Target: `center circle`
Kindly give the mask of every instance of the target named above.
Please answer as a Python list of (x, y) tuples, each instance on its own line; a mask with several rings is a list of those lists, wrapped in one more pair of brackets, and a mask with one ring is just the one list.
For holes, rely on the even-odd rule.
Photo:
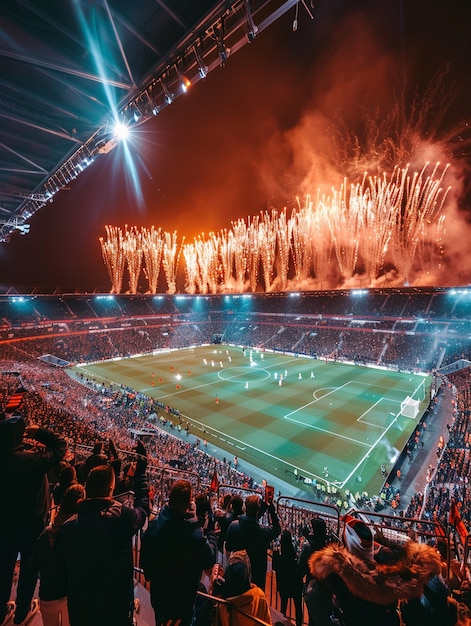
[(222, 380), (230, 382), (242, 381), (245, 382), (257, 382), (267, 380), (272, 375), (268, 371), (264, 369), (245, 367), (234, 367), (222, 369), (218, 372), (218, 377)]

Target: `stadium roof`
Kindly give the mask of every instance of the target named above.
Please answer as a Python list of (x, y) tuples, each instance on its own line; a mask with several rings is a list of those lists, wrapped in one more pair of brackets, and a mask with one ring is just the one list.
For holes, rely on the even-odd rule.
[[(299, 0), (135, 0), (2, 0), (0, 7), (0, 27), (2, 34), (0, 49), (0, 242), (8, 241), (12, 231), (29, 232), (29, 218), (54, 198), (56, 192), (64, 188), (97, 158), (113, 149), (116, 144), (113, 132), (115, 122), (119, 121), (127, 125), (140, 124), (155, 115), (182, 91), (182, 82), (186, 76), (192, 82), (202, 79), (208, 72), (224, 63), (225, 59), (296, 4)], [(309, 7), (301, 0), (309, 14)]]

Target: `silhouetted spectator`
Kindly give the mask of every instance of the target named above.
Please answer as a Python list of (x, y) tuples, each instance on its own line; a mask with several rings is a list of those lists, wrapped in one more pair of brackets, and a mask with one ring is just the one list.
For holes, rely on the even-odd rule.
[(53, 490), (53, 500), (55, 505), (58, 506), (61, 504), (62, 497), (65, 492), (72, 484), (78, 483), (76, 471), (74, 466), (66, 462), (62, 462), (63, 465), (59, 472), (58, 482)]
[(308, 583), (311, 577), (311, 575), (308, 564), (309, 558), (314, 552), (323, 548), (327, 542), (327, 528), (326, 523), (321, 517), (313, 517), (310, 522), (311, 528), (307, 527), (303, 529), (303, 533), (305, 540), (302, 544), (298, 562), (298, 567), (300, 575), (305, 578), (305, 582)]
[(108, 456), (105, 452), (105, 445), (104, 441), (96, 441), (93, 447), (92, 452), (83, 462), (77, 465), (76, 469), (78, 480), (83, 484), (85, 484), (89, 472), (95, 467), (107, 464), (108, 460)]
[[(246, 513), (240, 516), (238, 520), (233, 521), (229, 526), (226, 537), (226, 550), (230, 552), (246, 549), (250, 559), (252, 572), (252, 581), (264, 591), (265, 587), (267, 564), (267, 550), (270, 544), (282, 532), (273, 502), (262, 504), (259, 495), (249, 495), (245, 501), (245, 507)], [(267, 510), (272, 525), (261, 525), (259, 520)]]
[[(63, 438), (48, 430), (35, 426), (26, 426), (26, 420), (21, 417), (5, 417), (3, 414), (0, 418), (0, 603), (0, 624), (4, 620), (6, 615), (14, 612), (14, 624), (19, 624), (25, 620), (29, 613), (37, 611), (38, 601), (32, 601), (37, 578), (27, 571), (27, 564), (37, 539), (44, 529), (50, 498), (47, 472), (64, 458), (66, 451), (66, 443)], [(16, 603), (9, 603), (16, 559), (20, 554), (20, 570), (16, 594)]]
[(77, 514), (78, 502), (85, 497), (85, 490), (83, 486), (76, 482), (65, 491), (61, 500), (61, 504), (52, 524), (45, 529), (36, 542), (30, 561), (29, 566), (40, 579), (39, 595), (41, 616), (43, 621), (43, 626), (70, 626), (67, 605), (67, 586), (62, 567), (55, 548), (55, 541), (60, 528)]
[(305, 540), (302, 546), (298, 561), (298, 570), (299, 574), (304, 581), (304, 598), (308, 612), (310, 626), (315, 626), (316, 622), (316, 617), (310, 610), (311, 604), (309, 596), (313, 589), (312, 583), (313, 578), (309, 568), (309, 559), (313, 553), (325, 547), (327, 542), (327, 528), (326, 523), (321, 517), (313, 517), (311, 520), (311, 529), (305, 528), (304, 531)]
[(254, 626), (253, 616), (268, 624), (272, 624), (270, 612), (264, 591), (258, 586), (251, 582), (251, 569), (250, 560), (245, 550), (231, 552), (224, 574), (224, 579), (214, 593), (226, 599), (228, 604), (218, 604), (218, 615), (220, 626)]
[(450, 591), (443, 579), (439, 576), (435, 576), (425, 586), (421, 597), (402, 602), (400, 606), (400, 613), (404, 626), (468, 626), (471, 622), (467, 615), (465, 606), (460, 606), (459, 603), (450, 596)]
[(125, 506), (112, 498), (115, 485), (115, 472), (110, 464), (95, 467), (90, 471), (85, 485), (87, 498), (79, 503), (77, 519), (63, 526), (57, 538), (57, 547), (63, 560), (67, 579), (67, 592), (70, 626), (102, 626), (106, 624), (117, 626), (132, 626), (134, 603), (134, 572), (132, 550), (132, 538), (144, 525), (149, 514), (148, 497), (148, 483), (146, 475), (147, 461), (144, 448), (139, 441), (135, 450), (139, 454), (134, 477), (134, 507)]
[(223, 563), (224, 546), (227, 530), (229, 523), (229, 506), (231, 499), (231, 494), (227, 493), (225, 496), (220, 498), (217, 506), (214, 511), (214, 516), (216, 524), (219, 561), (221, 563)]
[(164, 506), (156, 519), (152, 520), (142, 538), (141, 553), (141, 563), (146, 579), (150, 581), (151, 603), (154, 609), (157, 626), (165, 624), (170, 620), (180, 621), (180, 626), (188, 626), (191, 622), (198, 585), (203, 570), (211, 568), (215, 562), (215, 555), (194, 513), (188, 511), (191, 503), (192, 491), (191, 484), (185, 480), (176, 480), (170, 491), (168, 504)]
[(272, 562), (276, 577), (277, 589), (281, 602), (281, 613), (286, 617), (288, 602), (290, 598), (293, 599), (295, 610), (296, 622), (296, 626), (302, 626), (303, 620), (303, 606), (302, 602), (303, 586), (303, 581), (298, 569), (298, 561), (296, 551), (294, 547), (291, 534), (288, 530), (284, 530), (281, 535), (280, 546), (279, 550), (274, 550)]

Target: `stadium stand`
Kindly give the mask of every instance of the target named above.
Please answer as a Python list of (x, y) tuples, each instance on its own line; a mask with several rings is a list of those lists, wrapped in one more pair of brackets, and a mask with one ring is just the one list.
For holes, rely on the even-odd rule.
[[(434, 372), (442, 385), (433, 401), (450, 407), (440, 415), (447, 435), (433, 453), (434, 460), (419, 469), (424, 476), (424, 490), (407, 492), (396, 483), (386, 484), (376, 502), (396, 503), (399, 510), (372, 508), (370, 500), (359, 497), (353, 515), (365, 519), (383, 541), (399, 545), (411, 540), (435, 546), (443, 557), (443, 574), (458, 601), (467, 602), (468, 565), (471, 542), (466, 530), (471, 524), (469, 480), (470, 468), (471, 366), (471, 320), (467, 294), (456, 294), (446, 289), (374, 290), (358, 296), (351, 292), (206, 296), (103, 296), (87, 295), (39, 296), (0, 296), (0, 407), (4, 407), (20, 385), (26, 389), (21, 409), (32, 421), (67, 437), (70, 461), (76, 464), (88, 456), (97, 438), (111, 439), (119, 452), (123, 468), (133, 462), (134, 436), (146, 436), (142, 420), (159, 411), (152, 400), (127, 388), (117, 392), (92, 381), (72, 379), (57, 363), (83, 363), (211, 342), (214, 336), (225, 343), (416, 372)], [(156, 515), (166, 500), (171, 483), (177, 478), (188, 477), (197, 492), (208, 492), (215, 472), (219, 480), (212, 497), (213, 508), (227, 494), (263, 493), (263, 485), (247, 471), (240, 471), (225, 460), (207, 453), (195, 437), (189, 435), (177, 412), (173, 421), (162, 416), (155, 422), (155, 436), (146, 437), (149, 460), (149, 475), (153, 490), (152, 515)], [(330, 542), (340, 542), (343, 530), (343, 517), (349, 506), (343, 495), (320, 488), (313, 501), (279, 493), (275, 503), (284, 528), (289, 529), (299, 551), (312, 516), (320, 516), (327, 521)], [(266, 593), (276, 618), (279, 605), (274, 574), (269, 568)], [(140, 545), (136, 544), (136, 593), (144, 605), (148, 602), (137, 554)], [(403, 458), (420, 456), (420, 438), (425, 431), (422, 423), (419, 439), (408, 442)], [(137, 617), (137, 624), (144, 626), (147, 618), (145, 609)], [(294, 617), (294, 607), (288, 607), (288, 618)]]

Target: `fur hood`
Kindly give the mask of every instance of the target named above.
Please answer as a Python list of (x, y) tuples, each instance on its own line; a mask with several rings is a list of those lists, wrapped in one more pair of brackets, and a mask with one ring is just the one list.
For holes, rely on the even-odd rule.
[(420, 596), (426, 583), (435, 575), (440, 574), (441, 570), (441, 557), (435, 549), (425, 544), (410, 542), (400, 549), (397, 559), (392, 563), (384, 565), (373, 562), (367, 562), (351, 554), (344, 546), (333, 544), (313, 554), (309, 559), (309, 569), (313, 577), (320, 581), (325, 581), (329, 578), (331, 583), (336, 586), (332, 575), (339, 576), (351, 594), (368, 602), (383, 605), (395, 604), (401, 598), (407, 599)]

